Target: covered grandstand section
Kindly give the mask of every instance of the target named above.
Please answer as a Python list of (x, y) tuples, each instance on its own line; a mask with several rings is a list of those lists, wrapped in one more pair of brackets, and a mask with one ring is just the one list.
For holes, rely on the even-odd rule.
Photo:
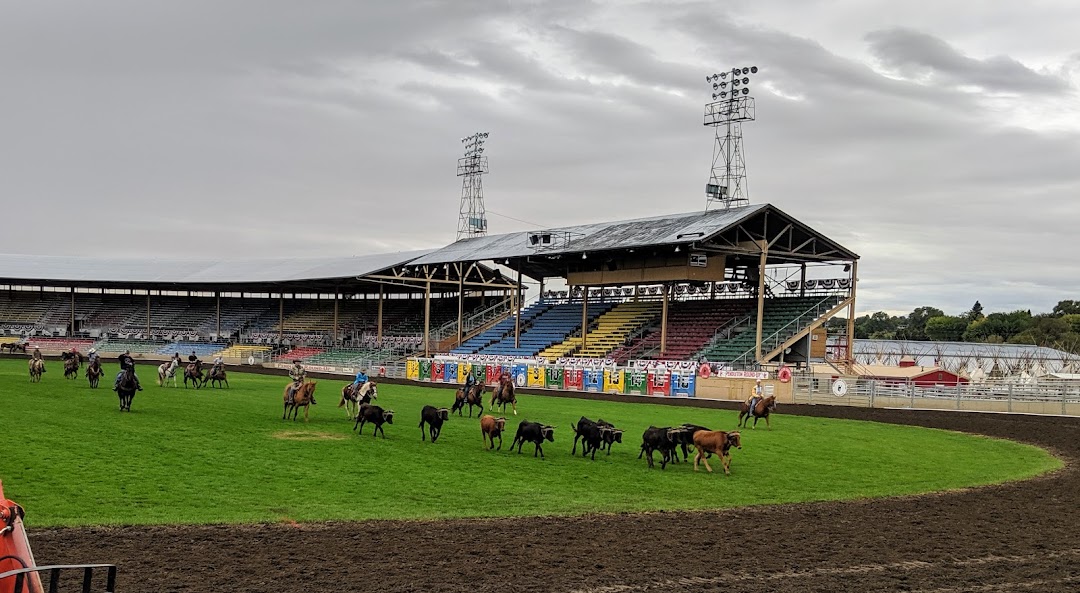
[[(460, 345), (453, 353), (543, 357), (549, 360), (570, 357), (703, 358), (737, 367), (752, 367), (787, 357), (792, 363), (812, 358), (810, 340), (827, 319), (846, 309), (853, 320), (859, 256), (775, 207), (763, 204), (744, 207), (520, 232), (463, 239), (410, 261), (409, 269), (490, 261), (513, 270), (519, 285), (525, 276), (541, 284), (541, 300), (527, 308), (516, 302), (513, 323)], [(674, 318), (683, 322), (678, 336), (671, 333)], [(851, 343), (854, 327), (849, 321), (845, 343)], [(562, 282), (566, 290), (549, 290)], [(819, 354), (824, 357), (824, 339)]]
[(96, 342), (108, 341), (114, 350), (132, 349), (143, 354), (163, 354), (181, 350), (202, 354), (219, 353), (228, 342), (230, 357), (245, 359), (260, 353), (261, 360), (287, 346), (304, 346), (296, 355), (344, 346), (376, 346), (381, 350), (429, 350), (431, 336), (448, 333), (447, 325), (462, 327), (465, 313), (489, 316), (510, 311), (508, 294), (515, 286), (484, 265), (447, 266), (426, 270), (423, 283), (395, 280), (396, 269), (428, 252), (418, 251), (357, 257), (199, 260), (159, 258), (155, 259), (0, 255), (0, 340), (28, 342), (45, 350), (85, 349)]

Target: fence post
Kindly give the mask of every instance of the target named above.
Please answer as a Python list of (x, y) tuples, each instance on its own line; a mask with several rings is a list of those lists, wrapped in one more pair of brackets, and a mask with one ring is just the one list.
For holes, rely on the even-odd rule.
[(875, 407), (874, 404), (876, 388), (876, 381), (871, 379), (870, 384), (870, 393), (869, 406), (872, 410)]
[(956, 394), (955, 398), (956, 402), (956, 409), (958, 410), (962, 407), (960, 406), (961, 388), (961, 383), (958, 378), (956, 386)]
[(909, 390), (910, 397), (910, 401), (909, 408), (914, 410), (915, 406), (915, 388), (914, 384), (909, 381), (907, 385)]
[(1067, 389), (1065, 387), (1061, 387), (1061, 403), (1062, 415), (1067, 415), (1066, 397), (1066, 393)]
[(1013, 394), (1013, 384), (1009, 382), (1008, 387), (1008, 399), (1007, 410), (1010, 414), (1012, 412)]

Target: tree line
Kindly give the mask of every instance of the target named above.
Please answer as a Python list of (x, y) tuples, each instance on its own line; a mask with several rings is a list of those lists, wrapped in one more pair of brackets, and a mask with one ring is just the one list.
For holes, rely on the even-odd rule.
[[(984, 313), (983, 306), (977, 300), (970, 310), (959, 315), (946, 315), (942, 310), (929, 306), (919, 307), (907, 315), (893, 316), (881, 311), (855, 318), (855, 339), (885, 339), (906, 340), (1025, 344), (1049, 347), (1080, 354), (1080, 300), (1061, 300), (1051, 312), (1034, 314), (1030, 310)], [(833, 318), (830, 322), (829, 332), (842, 331), (847, 319)]]

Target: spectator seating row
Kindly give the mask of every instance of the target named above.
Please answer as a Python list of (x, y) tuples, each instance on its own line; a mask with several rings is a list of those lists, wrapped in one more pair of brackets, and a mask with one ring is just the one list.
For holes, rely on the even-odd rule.
[(707, 300), (674, 301), (669, 304), (666, 350), (660, 353), (661, 333), (658, 323), (647, 333), (610, 353), (609, 357), (622, 363), (636, 358), (662, 358), (674, 360), (690, 360), (714, 338), (717, 331), (737, 318), (745, 317), (755, 310), (757, 301), (750, 299)]
[[(459, 347), (452, 349), (450, 353), (461, 354), (472, 354), (512, 334), (516, 323), (516, 315), (510, 315), (486, 330), (471, 338), (463, 341)], [(539, 301), (523, 309), (521, 313), (521, 325), (526, 328), (536, 317), (549, 310), (554, 305)]]
[[(840, 302), (840, 297), (833, 297), (822, 303), (822, 297), (780, 297), (765, 300), (762, 324), (762, 335), (763, 341), (780, 332), (782, 340), (794, 335), (825, 311), (823, 309), (816, 314), (805, 315), (819, 305), (827, 309)], [(756, 308), (743, 330), (728, 337), (719, 336), (700, 351), (695, 358), (704, 358), (712, 362), (732, 362), (755, 347), (756, 337)], [(792, 323), (801, 316), (805, 316), (801, 323)]]
[(541, 351), (538, 355), (552, 361), (562, 357), (572, 356), (583, 358), (604, 358), (614, 349), (624, 344), (632, 333), (658, 318), (661, 312), (662, 304), (655, 301), (622, 302), (609, 311), (597, 317), (595, 323), (590, 325), (584, 349), (580, 332), (575, 336)]
[[(524, 328), (520, 336), (519, 345), (515, 347), (515, 337), (511, 334), (500, 340), (478, 350), (479, 354), (531, 357), (537, 355), (540, 351), (566, 339), (573, 332), (580, 330), (582, 323), (582, 304), (579, 302), (554, 305), (533, 319), (528, 328)], [(615, 303), (590, 303), (588, 309), (588, 322), (611, 309)]]

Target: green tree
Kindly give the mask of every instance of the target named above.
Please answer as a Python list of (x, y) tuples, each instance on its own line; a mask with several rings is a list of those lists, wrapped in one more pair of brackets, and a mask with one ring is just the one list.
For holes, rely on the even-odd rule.
[(944, 311), (933, 307), (925, 306), (917, 308), (906, 317), (904, 332), (907, 339), (916, 340), (925, 340), (929, 337), (926, 333), (925, 328), (929, 318), (944, 316)]
[(1011, 337), (1009, 343), (1015, 343), (1032, 344), (1040, 346), (1057, 347), (1065, 336), (1070, 332), (1071, 328), (1068, 322), (1059, 317), (1055, 317), (1051, 315), (1041, 315), (1035, 319), (1031, 327)]
[(867, 316), (865, 315), (855, 319), (855, 330), (856, 338), (864, 339), (868, 339), (875, 335), (880, 336), (884, 334), (894, 334), (897, 323), (897, 318), (890, 316), (887, 312), (880, 311)]
[(1065, 321), (1070, 325), (1070, 331), (1074, 333), (1080, 334), (1080, 314), (1067, 314), (1061, 317)]
[(941, 315), (933, 317), (927, 320), (925, 326), (925, 332), (928, 338), (935, 341), (959, 341), (963, 338), (964, 333), (968, 326), (968, 322), (965, 318), (959, 317)]
[(1055, 316), (1071, 315), (1080, 314), (1080, 301), (1074, 300), (1062, 300), (1053, 308), (1052, 313)]
[(983, 307), (979, 301), (977, 300), (974, 304), (971, 309), (967, 314), (967, 319), (972, 322), (980, 320), (984, 318), (983, 311)]

